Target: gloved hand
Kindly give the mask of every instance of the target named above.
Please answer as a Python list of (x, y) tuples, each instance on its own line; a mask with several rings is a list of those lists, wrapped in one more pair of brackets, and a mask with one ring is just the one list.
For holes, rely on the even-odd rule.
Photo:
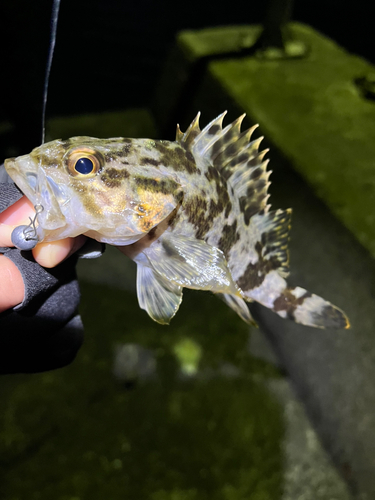
[(77, 311), (80, 296), (75, 270), (75, 265), (78, 257), (76, 251), (84, 245), (80, 253), (89, 258), (100, 256), (105, 246), (81, 236), (38, 245), (32, 251), (24, 252), (11, 247), (10, 235), (14, 226), (29, 223), (28, 216), (32, 216), (35, 212), (32, 206), (14, 185), (4, 175), (3, 169), (0, 165), (0, 181), (7, 180), (0, 183), (0, 333), (0, 373), (38, 372), (62, 367), (73, 361), (83, 341), (83, 330), (82, 323)]

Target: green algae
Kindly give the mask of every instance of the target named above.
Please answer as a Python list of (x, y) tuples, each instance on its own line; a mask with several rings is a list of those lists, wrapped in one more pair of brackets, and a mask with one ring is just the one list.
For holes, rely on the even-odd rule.
[[(260, 380), (279, 375), (258, 363), (247, 353), (248, 327), (223, 304), (207, 293), (187, 293), (180, 311), (168, 328), (152, 322), (138, 306), (135, 294), (103, 286), (83, 284), (82, 314), (85, 325), (86, 340), (75, 362), (65, 369), (43, 374), (3, 377), (0, 392), (2, 411), (0, 417), (0, 479), (2, 500), (58, 500), (95, 499), (209, 500), (276, 499), (282, 496), (282, 458), (280, 449), (283, 433), (282, 410)], [(156, 358), (157, 368), (154, 378), (129, 388), (114, 379), (111, 372), (114, 346), (119, 343), (135, 343), (152, 350)], [(183, 375), (180, 359), (197, 358), (197, 351), (199, 355), (198, 369), (194, 377)], [(232, 371), (220, 369), (232, 365)]]

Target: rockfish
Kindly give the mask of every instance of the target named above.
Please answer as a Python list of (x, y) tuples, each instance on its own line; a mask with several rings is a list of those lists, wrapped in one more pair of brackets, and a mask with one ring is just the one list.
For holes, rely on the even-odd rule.
[(349, 323), (344, 313), (332, 304), (300, 287), (289, 287), (286, 281), (289, 266), (288, 243), (292, 210), (271, 210), (268, 200), (269, 177), (271, 172), (267, 170), (268, 160), (263, 160), (267, 150), (259, 151), (260, 139), (250, 140), (256, 125), (243, 133), (240, 129), (245, 114), (223, 129), (224, 112), (201, 131), (199, 127), (199, 113), (184, 134), (177, 126), (176, 141), (121, 138), (100, 139), (88, 137), (76, 137), (66, 140), (55, 140), (36, 148), (30, 154), (5, 161), (5, 168), (12, 179), (35, 206), (40, 205), (44, 208), (39, 214), (37, 232), (39, 241), (50, 241), (83, 234), (96, 240), (118, 246), (137, 264), (137, 293), (140, 306), (157, 322), (167, 325), (180, 306), (184, 287), (210, 291), (216, 294), (246, 322), (253, 322), (246, 302), (256, 301), (272, 310), (283, 318), (288, 318), (305, 325), (323, 328), (349, 328)]

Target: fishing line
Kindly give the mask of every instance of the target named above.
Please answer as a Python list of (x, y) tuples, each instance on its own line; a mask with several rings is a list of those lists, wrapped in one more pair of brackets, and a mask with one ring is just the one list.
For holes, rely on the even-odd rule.
[(51, 25), (50, 42), (45, 76), (44, 85), (43, 99), (42, 118), (42, 129), (41, 144), (45, 143), (45, 124), (46, 110), (48, 95), (48, 91), (50, 75), (54, 52), (56, 40), (57, 27), (59, 12), (60, 4), (60, 0), (53, 0), (52, 12), (51, 17)]
[[(53, 0), (51, 19), (51, 24), (50, 41), (45, 76), (44, 83), (43, 96), (42, 119), (41, 144), (44, 144), (45, 140), (45, 132), (46, 112), (50, 74), (54, 52), (56, 40), (57, 27), (60, 4), (60, 0)], [(18, 226), (12, 231), (11, 240), (15, 247), (21, 250), (30, 250), (36, 246), (39, 240), (37, 233), (36, 223), (38, 216), (44, 209), (43, 205), (39, 204), (34, 205), (35, 215), (33, 218), (29, 217), (30, 221), (30, 225), (22, 225)]]

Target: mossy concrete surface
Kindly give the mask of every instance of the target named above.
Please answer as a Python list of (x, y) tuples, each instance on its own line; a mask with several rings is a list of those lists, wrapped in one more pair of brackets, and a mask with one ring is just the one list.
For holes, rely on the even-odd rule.
[[(309, 49), (307, 57), (299, 59), (266, 60), (255, 57), (236, 57), (231, 54), (230, 58), (211, 61), (208, 66), (208, 72), (235, 104), (236, 108), (246, 111), (251, 121), (260, 123), (260, 132), (265, 135), (269, 142), (278, 148), (298, 172), (308, 181), (314, 191), (367, 249), (375, 256), (375, 102), (365, 99), (355, 85), (355, 79), (375, 72), (375, 68), (363, 59), (349, 54), (335, 43), (307, 26), (292, 22), (289, 32), (294, 39), (304, 42)], [(179, 48), (186, 58), (186, 64), (190, 64), (203, 56), (238, 51), (243, 47), (250, 46), (259, 31), (259, 27), (223, 27), (194, 32), (184, 32), (178, 37)]]

